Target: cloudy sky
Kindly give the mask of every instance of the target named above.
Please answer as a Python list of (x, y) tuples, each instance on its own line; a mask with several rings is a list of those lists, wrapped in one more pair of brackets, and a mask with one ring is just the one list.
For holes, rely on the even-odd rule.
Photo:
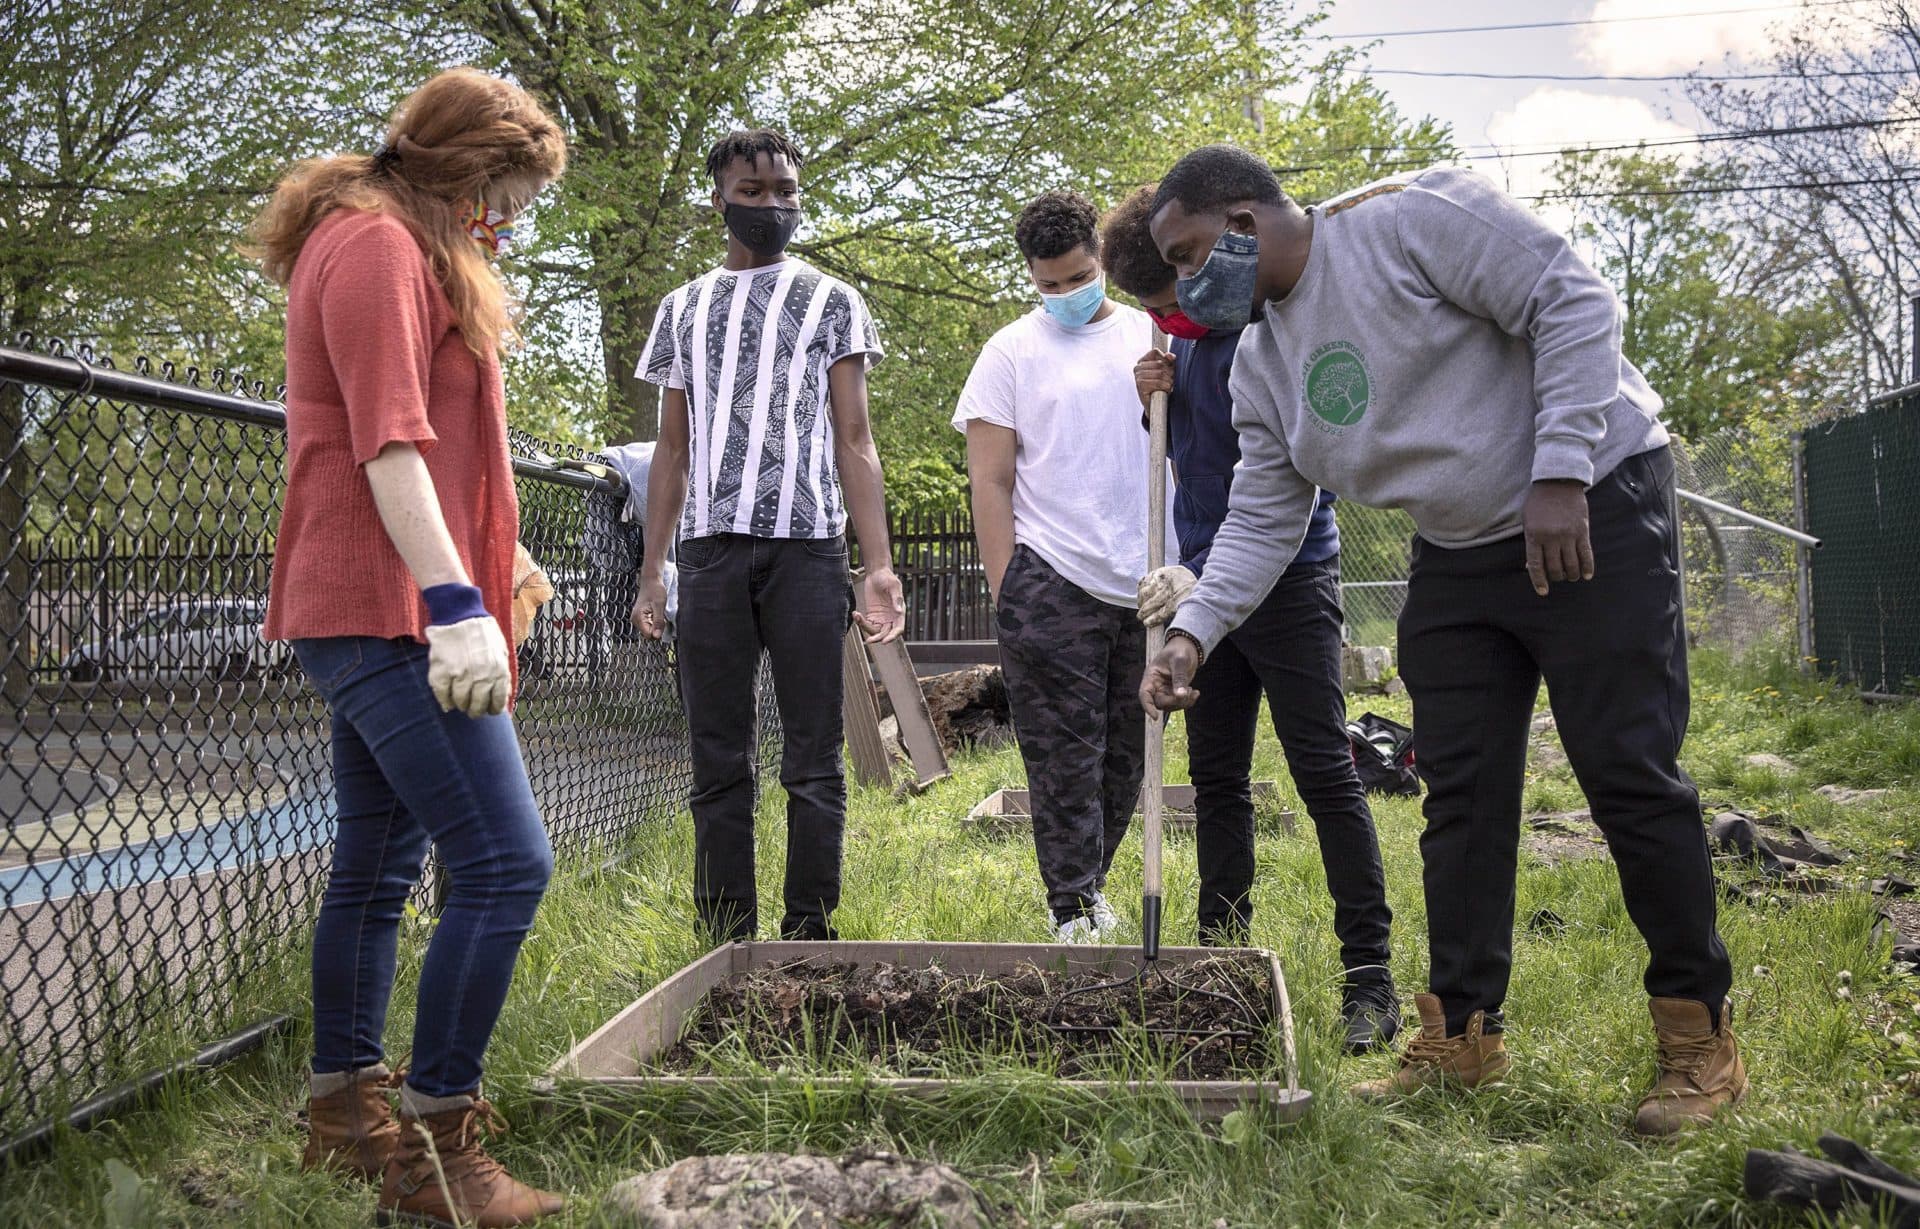
[[(1607, 80), (1503, 80), (1400, 75), (1379, 70), (1612, 77), (1753, 71), (1761, 67), (1779, 24), (1794, 18), (1794, 5), (1784, 0), (1451, 0), (1335, 0), (1332, 17), (1316, 32), (1333, 37), (1427, 29), (1573, 21), (1591, 23), (1534, 29), (1340, 39), (1368, 45), (1376, 79), (1408, 113), (1430, 113), (1452, 124), (1457, 142), (1472, 155), (1685, 136), (1705, 129), (1678, 82)], [(1521, 195), (1550, 187), (1551, 157), (1515, 156), (1473, 164)], [(1846, 3), (1817, 0), (1824, 13), (1871, 13), (1871, 0)]]

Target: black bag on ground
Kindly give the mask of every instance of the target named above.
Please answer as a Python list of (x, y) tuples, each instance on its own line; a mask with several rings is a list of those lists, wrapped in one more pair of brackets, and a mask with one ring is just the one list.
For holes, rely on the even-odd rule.
[(1357, 719), (1347, 721), (1351, 752), (1361, 782), (1368, 792), (1417, 798), (1422, 790), (1416, 770), (1413, 746), (1414, 731), (1408, 727), (1366, 711)]

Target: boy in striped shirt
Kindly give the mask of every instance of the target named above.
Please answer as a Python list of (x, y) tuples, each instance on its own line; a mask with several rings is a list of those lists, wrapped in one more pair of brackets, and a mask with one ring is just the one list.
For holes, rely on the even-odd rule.
[[(691, 738), (695, 835), (694, 900), (700, 924), (718, 943), (753, 938), (758, 929), (754, 863), (754, 678), (762, 649), (769, 657), (784, 733), (781, 780), (790, 798), (782, 938), (827, 939), (839, 895), (844, 812), (841, 646), (851, 615), (872, 643), (898, 638), (904, 625), (901, 586), (891, 567), (880, 464), (870, 432), (865, 372), (883, 353), (873, 323), (857, 290), (785, 252), (799, 221), (799, 151), (778, 132), (730, 132), (708, 155), (714, 207), (726, 219), (726, 262), (670, 294), (661, 304), (637, 375), (662, 387), (660, 437), (649, 479), (645, 558), (633, 617), (644, 635), (658, 639), (667, 627), (663, 564), (678, 529), (678, 657)], [(865, 609), (852, 610), (846, 532), (850, 521), (866, 566)]]

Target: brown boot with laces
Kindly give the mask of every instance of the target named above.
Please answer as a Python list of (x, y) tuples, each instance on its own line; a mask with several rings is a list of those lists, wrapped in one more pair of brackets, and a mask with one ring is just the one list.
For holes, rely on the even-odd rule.
[(1502, 1034), (1485, 1030), (1485, 1013), (1477, 1010), (1468, 1019), (1464, 1033), (1448, 1037), (1444, 1010), (1438, 996), (1425, 993), (1413, 996), (1421, 1021), (1421, 1032), (1407, 1043), (1397, 1071), (1390, 1077), (1355, 1084), (1349, 1092), (1362, 1099), (1377, 1100), (1408, 1095), (1426, 1087), (1445, 1084), (1470, 1089), (1500, 1082), (1510, 1065)]
[(1641, 1100), (1634, 1123), (1635, 1133), (1646, 1136), (1670, 1136), (1688, 1128), (1709, 1123), (1720, 1110), (1743, 1101), (1749, 1086), (1738, 1044), (1731, 1030), (1731, 1000), (1723, 1001), (1717, 1028), (1705, 1003), (1690, 999), (1654, 998), (1649, 1002), (1656, 1032), (1659, 1072), (1654, 1088)]
[(304, 1171), (323, 1170), (373, 1183), (380, 1182), (398, 1145), (399, 1131), (388, 1096), (402, 1078), (381, 1064), (352, 1071), (312, 1075), (308, 1108), (309, 1136), (300, 1162)]
[[(565, 1206), (562, 1197), (518, 1183), (480, 1146), (480, 1134), (502, 1132), (506, 1126), (490, 1104), (476, 1095), (428, 1100), (403, 1087), (400, 1145), (386, 1172), (376, 1207), (376, 1225), (423, 1225), (443, 1229), (510, 1229), (559, 1213)], [(415, 1115), (412, 1103), (425, 1102), (436, 1107), (450, 1100), (459, 1104)]]

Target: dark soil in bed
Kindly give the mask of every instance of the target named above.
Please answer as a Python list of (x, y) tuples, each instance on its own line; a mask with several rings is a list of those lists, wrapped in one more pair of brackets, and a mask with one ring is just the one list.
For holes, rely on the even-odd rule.
[[(1028, 965), (1002, 975), (958, 974), (941, 968), (836, 962), (812, 958), (759, 969), (714, 989), (695, 1011), (680, 1042), (661, 1057), (657, 1067), (673, 1073), (733, 1074), (743, 1056), (776, 1068), (798, 1060), (833, 1065), (854, 1061), (876, 1064), (894, 1076), (950, 1077), (997, 1059), (1047, 1069), (1063, 1077), (1102, 1078), (1124, 1068), (1134, 1075), (1161, 1073), (1176, 1079), (1246, 1079), (1260, 1076), (1277, 1052), (1270, 969), (1262, 956), (1221, 956), (1184, 967), (1166, 965), (1165, 975), (1087, 994), (1065, 994), (1118, 978), (1130, 966), (1118, 965), (1111, 976), (1061, 975)], [(1195, 987), (1228, 997), (1194, 993)]]

